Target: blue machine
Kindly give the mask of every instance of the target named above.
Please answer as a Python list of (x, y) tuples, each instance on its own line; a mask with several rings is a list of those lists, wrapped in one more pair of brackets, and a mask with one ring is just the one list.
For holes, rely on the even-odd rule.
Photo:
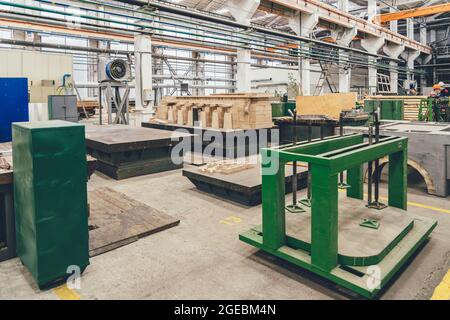
[(28, 82), (27, 78), (0, 78), (0, 142), (8, 142), (12, 140), (12, 122), (18, 122), (29, 121), (28, 100)]

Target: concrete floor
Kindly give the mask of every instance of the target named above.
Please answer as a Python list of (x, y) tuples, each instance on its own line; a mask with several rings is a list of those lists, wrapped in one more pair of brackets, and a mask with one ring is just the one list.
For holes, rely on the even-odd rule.
[[(90, 190), (105, 186), (109, 187), (181, 220), (180, 225), (145, 238), (107, 253), (92, 258), (81, 279), (81, 289), (76, 291), (82, 299), (346, 299), (359, 297), (307, 271), (262, 252), (238, 240), (239, 233), (261, 223), (261, 206), (247, 207), (200, 192), (181, 174), (181, 170), (166, 172), (117, 181), (97, 172), (92, 177), (88, 184)], [(437, 219), (438, 224), (430, 239), (379, 298), (384, 299), (429, 299), (450, 267), (450, 197), (444, 198), (427, 195), (424, 191), (423, 181), (413, 176), (408, 179), (416, 184), (408, 190), (409, 213)], [(28, 272), (18, 258), (0, 263), (0, 299), (60, 299), (54, 290), (40, 291)], [(98, 123), (98, 116), (82, 122), (87, 123)], [(381, 196), (386, 196), (386, 188), (382, 183)], [(307, 193), (302, 189), (299, 198)], [(134, 125), (132, 113), (130, 123)], [(288, 194), (286, 203), (292, 198)]]
[[(189, 181), (181, 175), (181, 170), (172, 171), (117, 181), (96, 172), (89, 183), (89, 189), (107, 186), (180, 219), (180, 226), (143, 238), (136, 242), (91, 259), (91, 264), (82, 275), (81, 289), (76, 291), (82, 299), (346, 299), (355, 297), (335, 285), (299, 268), (276, 259), (238, 240), (239, 233), (261, 223), (261, 206), (247, 208), (197, 191)], [(438, 224), (429, 241), (382, 295), (380, 299), (429, 299), (436, 287), (450, 267), (450, 214), (410, 204), (408, 212), (437, 219)], [(59, 299), (54, 290), (39, 291), (27, 271), (17, 258), (0, 263), (0, 299)], [(439, 208), (450, 209), (450, 198), (438, 198), (417, 190), (410, 190), (408, 201)]]

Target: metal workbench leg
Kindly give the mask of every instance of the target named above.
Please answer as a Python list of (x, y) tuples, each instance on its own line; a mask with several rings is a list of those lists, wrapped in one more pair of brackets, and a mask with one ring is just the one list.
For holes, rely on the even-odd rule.
[(407, 146), (402, 151), (389, 155), (389, 163), (388, 198), (388, 205), (406, 210), (407, 208)]
[(347, 170), (347, 181), (350, 187), (346, 188), (347, 192), (347, 196), (352, 198), (359, 199), (363, 200), (363, 195), (364, 191), (363, 189), (364, 181), (364, 177), (363, 165), (358, 166)]
[(270, 158), (270, 150), (261, 149), (262, 165), (262, 188), (263, 232), (263, 242), (265, 246), (275, 250), (279, 248), (285, 244), (286, 240), (285, 211), (285, 164), (280, 162), (277, 172), (265, 172), (265, 169), (270, 170), (271, 163)]
[(311, 263), (322, 270), (329, 272), (337, 265), (338, 257), (338, 173), (331, 173), (330, 167), (313, 164), (311, 169), (312, 183), (312, 195), (313, 193), (311, 212)]

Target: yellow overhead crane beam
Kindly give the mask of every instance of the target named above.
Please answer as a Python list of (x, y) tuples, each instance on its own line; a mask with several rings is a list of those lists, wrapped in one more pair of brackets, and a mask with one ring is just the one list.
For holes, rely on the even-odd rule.
[(432, 15), (440, 13), (450, 12), (450, 3), (441, 4), (432, 6), (416, 8), (383, 14), (378, 15), (373, 18), (373, 22), (380, 24), (392, 21), (403, 19), (418, 17)]

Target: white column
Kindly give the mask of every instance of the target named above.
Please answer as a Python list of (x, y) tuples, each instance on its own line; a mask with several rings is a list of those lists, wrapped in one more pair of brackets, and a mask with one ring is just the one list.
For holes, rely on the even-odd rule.
[(342, 11), (347, 12), (349, 11), (349, 0), (338, 0), (338, 9)]
[(414, 40), (414, 20), (410, 18), (409, 18), (407, 19), (406, 20), (406, 34), (408, 38)]
[[(197, 61), (193, 61), (194, 66), (193, 69), (194, 77), (202, 80), (195, 80), (192, 84), (199, 85), (204, 85), (204, 81), (203, 79), (205, 76), (204, 63), (202, 62)], [(205, 94), (205, 89), (203, 88), (197, 88), (193, 90), (197, 96), (204, 96)], [(191, 55), (193, 56), (191, 57), (195, 59), (199, 59), (203, 58), (203, 54), (197, 51), (193, 51)]]
[[(302, 36), (309, 36), (313, 31), (315, 26), (318, 24), (319, 18), (317, 14), (311, 14), (296, 12), (296, 14), (288, 19), (289, 26), (297, 35)], [(301, 95), (311, 95), (311, 76), (310, 57), (303, 57), (299, 56), (298, 64), (299, 68), (299, 76), (300, 80), (299, 87), (299, 91)], [(304, 48), (301, 42), (298, 43), (301, 55), (304, 50), (304, 54), (307, 54), (309, 50), (308, 48)]]
[(237, 92), (251, 92), (251, 78), (250, 74), (251, 70), (251, 49), (237, 49), (237, 69), (236, 82)]
[(377, 14), (377, 1), (373, 0), (368, 0), (368, 21), (373, 21), (373, 19)]
[(135, 110), (142, 113), (153, 113), (153, 100), (152, 75), (153, 71), (152, 66), (152, 46), (151, 37), (148, 35), (136, 35), (134, 39), (135, 70), (135, 103), (136, 105)]
[(425, 44), (427, 44), (427, 33), (426, 26), (424, 24), (426, 23), (422, 23), (421, 25), (420, 23), (420, 30), (419, 39), (420, 43)]
[[(398, 93), (398, 73), (397, 66), (398, 68), (398, 63), (394, 61), (390, 61), (390, 88), (392, 93)], [(403, 45), (396, 44), (390, 43), (392, 44), (388, 44), (383, 47), (383, 51), (390, 57), (394, 59), (397, 59), (401, 53), (405, 50), (405, 46)]]
[(413, 72), (414, 68), (414, 61), (419, 57), (420, 53), (420, 51), (416, 50), (407, 50), (403, 52), (401, 56), (407, 61), (407, 69), (408, 67), (407, 74), (407, 81), (406, 85), (409, 85), (409, 82), (414, 81), (414, 76)]
[[(339, 92), (349, 92), (351, 84), (351, 69), (349, 65), (349, 57), (348, 53), (344, 50), (339, 50), (339, 71), (338, 88)], [(338, 28), (332, 31), (332, 37), (336, 40), (337, 44), (344, 46), (348, 46), (357, 34), (357, 30), (354, 26), (354, 28)], [(345, 12), (349, 11), (349, 0), (338, 0), (338, 8)]]
[[(398, 31), (398, 20), (393, 20), (389, 22), (389, 29), (394, 32), (397, 33)], [(396, 12), (398, 10), (394, 7), (390, 7), (389, 10), (390, 13)]]
[[(377, 54), (378, 52), (384, 44), (385, 41), (383, 37), (368, 36), (367, 38), (361, 39), (361, 46), (367, 51), (372, 54)], [(377, 89), (377, 69), (374, 65), (377, 61), (376, 57), (369, 56), (368, 59), (369, 64), (368, 69), (368, 76), (369, 94), (372, 95), (376, 93)]]

